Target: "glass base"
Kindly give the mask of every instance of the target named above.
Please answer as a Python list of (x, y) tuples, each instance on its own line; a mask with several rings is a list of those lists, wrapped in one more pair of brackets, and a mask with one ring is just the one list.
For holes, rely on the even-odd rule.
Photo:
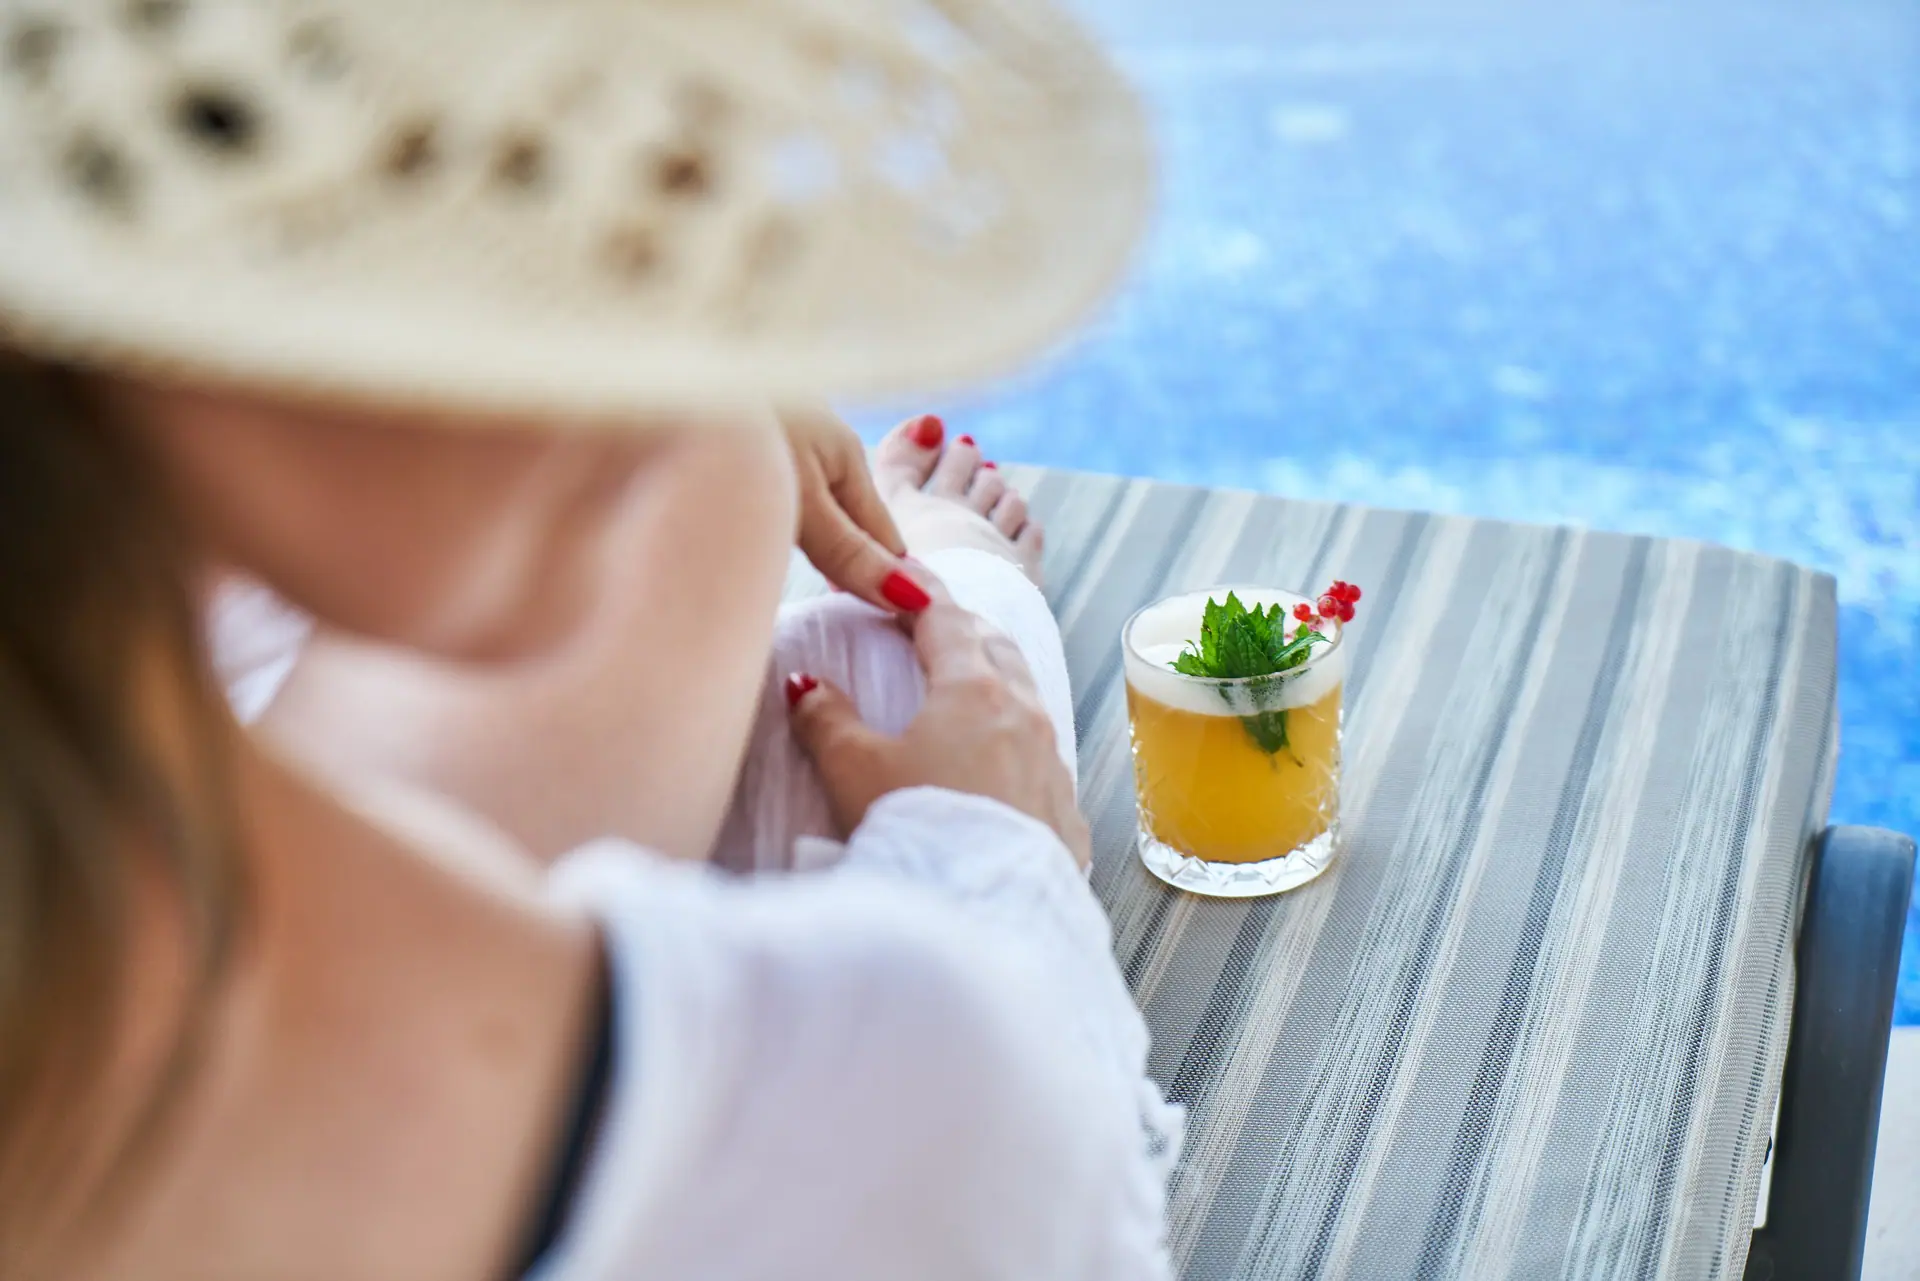
[(1246, 898), (1279, 894), (1299, 887), (1319, 877), (1332, 862), (1339, 846), (1339, 825), (1337, 821), (1324, 833), (1284, 856), (1254, 863), (1209, 862), (1186, 854), (1159, 840), (1142, 826), (1138, 837), (1142, 862), (1155, 876), (1178, 889), (1205, 896), (1228, 898)]

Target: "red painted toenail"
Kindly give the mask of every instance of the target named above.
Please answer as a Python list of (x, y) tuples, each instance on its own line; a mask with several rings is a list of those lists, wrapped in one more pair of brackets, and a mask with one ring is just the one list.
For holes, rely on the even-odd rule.
[(957, 438), (957, 444), (972, 447), (977, 443), (971, 435), (962, 435)]
[(930, 450), (937, 448), (942, 442), (944, 435), (944, 423), (937, 415), (926, 415), (919, 420), (910, 431), (911, 440), (921, 448)]
[(926, 609), (931, 603), (931, 596), (917, 583), (901, 571), (894, 571), (882, 582), (881, 591), (882, 597), (897, 608), (909, 613), (917, 613)]
[(790, 708), (796, 707), (801, 700), (818, 687), (818, 680), (812, 676), (802, 673), (794, 673), (788, 677), (785, 687), (785, 695)]
[(984, 469), (997, 470), (998, 466), (997, 462), (989, 460), (982, 462), (981, 467)]

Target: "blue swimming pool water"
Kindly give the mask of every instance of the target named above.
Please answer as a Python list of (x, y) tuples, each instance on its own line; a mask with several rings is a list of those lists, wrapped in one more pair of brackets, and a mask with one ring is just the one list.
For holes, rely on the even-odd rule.
[[(1305, 495), (1708, 539), (1790, 558), (1837, 574), (1841, 604), (1843, 754), (1833, 817), (1920, 833), (1920, 216), (1920, 6), (1889, 0), (1714, 5), (1607, 3), (1525, 19), (1514, 0), (1274, 5), (1251, 0), (1092, 0), (1090, 10), (1155, 108), (1165, 168), (1160, 223), (1131, 283), (1095, 329), (1044, 369), (951, 409), (987, 447), (1007, 458)], [(1910, 911), (1899, 1017), (1920, 1023), (1920, 898)]]

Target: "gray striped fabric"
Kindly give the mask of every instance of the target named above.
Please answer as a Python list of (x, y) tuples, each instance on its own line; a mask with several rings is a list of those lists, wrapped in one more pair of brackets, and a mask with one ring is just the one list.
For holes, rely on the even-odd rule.
[[(1320, 504), (1010, 468), (1049, 530), (1049, 585), (1075, 678), (1083, 792), (1097, 842), (1096, 886), (1114, 921), (1118, 956), (1155, 1033), (1153, 1073), (1190, 1112), (1191, 1135), (1172, 1192), (1172, 1247), (1186, 1278), (1740, 1277), (1783, 1054), (1792, 983), (1791, 948), (1810, 835), (1823, 823), (1837, 748), (1835, 596), (1831, 579), (1774, 561), (1703, 545)], [(1232, 580), (1306, 589), (1340, 576), (1366, 587), (1347, 697), (1344, 856), (1323, 879), (1282, 899), (1206, 901), (1167, 889), (1138, 866), (1118, 634), (1124, 618), (1155, 596)]]

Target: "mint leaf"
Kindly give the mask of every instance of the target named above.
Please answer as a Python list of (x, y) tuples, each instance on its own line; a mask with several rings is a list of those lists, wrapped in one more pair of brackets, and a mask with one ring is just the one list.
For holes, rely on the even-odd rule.
[(1290, 671), (1308, 661), (1314, 644), (1328, 642), (1326, 635), (1307, 626), (1289, 641), (1287, 637), (1287, 618), (1281, 605), (1249, 610), (1231, 591), (1224, 603), (1209, 598), (1203, 611), (1201, 632), (1171, 666), (1185, 675), (1234, 681)]
[(1287, 714), (1285, 709), (1241, 718), (1241, 724), (1254, 744), (1270, 756), (1288, 748)]
[(1229, 628), (1220, 639), (1220, 672), (1227, 677), (1237, 679), (1260, 675), (1270, 666), (1269, 659), (1250, 627), (1243, 623)]
[[(1170, 664), (1174, 670), (1188, 676), (1220, 680), (1246, 680), (1277, 675), (1297, 668), (1309, 660), (1313, 644), (1328, 642), (1327, 636), (1305, 625), (1291, 641), (1286, 638), (1287, 617), (1282, 605), (1249, 609), (1230, 591), (1223, 603), (1209, 598), (1203, 611), (1201, 634)], [(1251, 739), (1269, 756), (1289, 747), (1285, 708), (1239, 718)], [(1250, 691), (1259, 707), (1268, 691), (1258, 685)], [(1231, 698), (1230, 690), (1221, 688), (1222, 697)]]
[(1174, 661), (1172, 665), (1175, 671), (1188, 676), (1205, 677), (1209, 675), (1209, 670), (1198, 653), (1189, 650), (1180, 654)]
[(1326, 642), (1327, 638), (1317, 630), (1307, 629), (1292, 641), (1284, 645), (1272, 654), (1271, 661), (1275, 672), (1285, 672), (1306, 663), (1312, 644), (1318, 642)]
[[(1209, 671), (1219, 668), (1219, 637), (1226, 625), (1227, 612), (1225, 607), (1217, 604), (1210, 597), (1203, 613), (1202, 629), (1199, 641), (1199, 652), (1202, 662)], [(1230, 592), (1229, 600), (1233, 599)]]
[(1247, 630), (1257, 646), (1263, 658), (1270, 653), (1273, 647), (1272, 619), (1267, 612), (1256, 608), (1247, 613)]

